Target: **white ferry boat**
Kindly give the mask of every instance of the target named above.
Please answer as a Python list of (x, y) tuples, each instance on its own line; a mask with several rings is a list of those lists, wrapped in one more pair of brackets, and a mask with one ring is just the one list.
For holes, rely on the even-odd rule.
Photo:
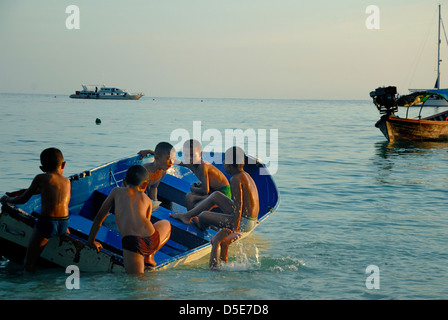
[(140, 99), (143, 95), (143, 93), (130, 93), (126, 90), (118, 89), (120, 88), (109, 87), (94, 85), (82, 85), (82, 91), (77, 91), (73, 94), (69, 96), (70, 98), (81, 99), (105, 99), (128, 100), (136, 100)]

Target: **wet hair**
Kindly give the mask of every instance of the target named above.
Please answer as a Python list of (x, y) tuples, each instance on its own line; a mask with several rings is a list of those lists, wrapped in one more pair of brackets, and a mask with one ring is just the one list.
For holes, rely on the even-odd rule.
[(225, 164), (231, 165), (237, 168), (242, 169), (244, 166), (246, 157), (244, 151), (244, 150), (237, 146), (234, 146), (230, 148), (225, 152)]
[(55, 148), (47, 148), (41, 152), (40, 157), (41, 164), (44, 171), (53, 171), (57, 169), (57, 168), (61, 166), (64, 160), (62, 153), (59, 149)]
[(161, 156), (166, 155), (170, 155), (171, 151), (173, 148), (173, 147), (170, 143), (166, 142), (161, 142), (157, 144), (154, 151), (154, 155)]
[(148, 179), (148, 172), (146, 168), (141, 165), (134, 165), (130, 167), (129, 168), (126, 174), (125, 180), (128, 185), (137, 186), (138, 186), (143, 182)]

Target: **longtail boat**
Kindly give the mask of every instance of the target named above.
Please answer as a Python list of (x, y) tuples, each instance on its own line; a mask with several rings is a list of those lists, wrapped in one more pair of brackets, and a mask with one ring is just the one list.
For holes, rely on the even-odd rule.
[[(387, 87), (380, 87), (370, 93), (373, 102), (382, 116), (374, 125), (381, 131), (388, 141), (392, 142), (401, 141), (448, 141), (448, 110), (422, 118), (421, 113), (425, 103), (433, 99), (442, 99), (448, 102), (448, 89), (439, 89), (419, 91), (406, 95), (398, 96), (396, 87), (391, 86)], [(408, 117), (409, 108), (417, 105), (420, 109), (418, 116), (414, 117)], [(396, 115), (399, 107), (407, 107), (406, 117), (402, 118)]]

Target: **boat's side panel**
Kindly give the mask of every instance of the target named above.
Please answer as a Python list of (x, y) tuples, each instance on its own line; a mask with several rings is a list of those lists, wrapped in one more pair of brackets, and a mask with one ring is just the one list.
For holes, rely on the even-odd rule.
[(396, 141), (448, 141), (448, 121), (438, 121), (422, 120), (408, 119), (394, 118), (390, 117), (386, 122), (389, 137), (389, 141), (393, 142)]
[[(123, 262), (121, 257), (105, 250), (97, 254), (96, 250), (88, 246), (87, 242), (72, 235), (51, 238), (42, 253), (40, 258), (59, 266), (66, 267), (70, 265), (77, 265), (81, 271), (124, 271)], [(22, 263), (29, 242), (34, 228), (35, 218), (28, 215), (13, 211), (4, 207), (0, 216), (0, 237), (3, 242), (8, 242), (13, 245), (15, 252), (8, 255), (8, 258), (18, 263)]]

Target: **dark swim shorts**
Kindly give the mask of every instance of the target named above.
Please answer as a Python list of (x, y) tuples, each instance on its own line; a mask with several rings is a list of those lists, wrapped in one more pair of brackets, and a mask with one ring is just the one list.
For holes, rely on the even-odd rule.
[(69, 217), (58, 218), (42, 216), (36, 221), (35, 228), (42, 234), (44, 238), (51, 238), (56, 236), (60, 236), (66, 233), (70, 222)]
[(122, 238), (122, 248), (142, 255), (147, 256), (152, 254), (158, 249), (160, 242), (160, 238), (159, 233), (156, 229), (152, 236), (143, 237), (141, 236), (129, 235)]

